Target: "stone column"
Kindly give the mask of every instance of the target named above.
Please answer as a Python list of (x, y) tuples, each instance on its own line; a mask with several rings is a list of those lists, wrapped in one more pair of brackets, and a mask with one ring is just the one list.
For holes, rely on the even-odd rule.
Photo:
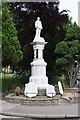
[(34, 59), (36, 59), (36, 49), (34, 49)]
[(40, 49), (38, 51), (38, 57), (39, 59), (43, 59), (43, 51), (44, 50)]

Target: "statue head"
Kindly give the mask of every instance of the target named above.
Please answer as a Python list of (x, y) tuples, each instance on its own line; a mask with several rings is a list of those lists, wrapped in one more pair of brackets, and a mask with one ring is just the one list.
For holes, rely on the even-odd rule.
[(37, 17), (37, 20), (40, 20), (40, 17)]

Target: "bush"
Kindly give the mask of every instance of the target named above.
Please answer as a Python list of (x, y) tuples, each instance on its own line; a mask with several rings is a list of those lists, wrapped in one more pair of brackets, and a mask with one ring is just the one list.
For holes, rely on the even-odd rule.
[(21, 90), (20, 87), (16, 87), (15, 89), (15, 93), (17, 96), (20, 95)]

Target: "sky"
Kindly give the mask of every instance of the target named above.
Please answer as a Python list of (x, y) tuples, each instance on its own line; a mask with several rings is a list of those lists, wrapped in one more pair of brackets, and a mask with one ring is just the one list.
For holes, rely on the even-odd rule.
[(75, 22), (75, 20), (78, 25), (78, 3), (80, 0), (58, 0), (60, 1), (59, 10), (60, 11), (65, 10), (63, 9), (70, 10), (72, 12), (68, 12), (69, 16), (73, 17), (72, 18), (72, 22)]

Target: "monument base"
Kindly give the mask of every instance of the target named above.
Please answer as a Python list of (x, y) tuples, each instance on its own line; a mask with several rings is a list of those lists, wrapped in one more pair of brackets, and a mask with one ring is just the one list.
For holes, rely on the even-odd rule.
[[(56, 95), (55, 97), (51, 98), (44, 95), (37, 95), (36, 97), (31, 97), (33, 98), (26, 97), (23, 95), (15, 96), (15, 93), (11, 93), (13, 94), (10, 94), (6, 96), (5, 95), (6, 101), (6, 102), (19, 104), (29, 106), (35, 106), (33, 105), (38, 106), (53, 106), (51, 105), (55, 106), (53, 105), (58, 105), (59, 99), (60, 99), (60, 95)], [(39, 91), (40, 93), (41, 94), (42, 92), (43, 91)]]
[(25, 84), (25, 91), (24, 92), (25, 96), (30, 97), (31, 98), (36, 96), (39, 95), (39, 91), (43, 90), (44, 88), (46, 92), (45, 94), (46, 96), (51, 97), (55, 96), (56, 94), (54, 86), (47, 84), (37, 84), (33, 82), (29, 82), (28, 84)]

